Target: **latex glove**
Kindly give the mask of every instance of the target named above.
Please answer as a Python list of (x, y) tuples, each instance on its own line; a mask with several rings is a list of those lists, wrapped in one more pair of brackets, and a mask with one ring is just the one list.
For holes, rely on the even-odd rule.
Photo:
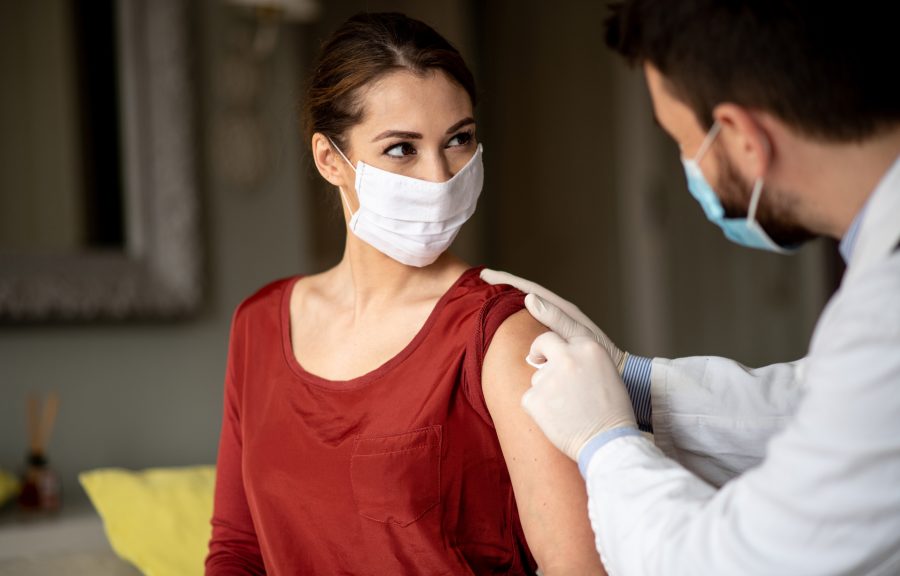
[(598, 326), (576, 306), (540, 285), (505, 272), (488, 269), (483, 269), (480, 275), (483, 280), (490, 284), (507, 284), (529, 294), (525, 300), (526, 307), (534, 318), (566, 340), (576, 336), (590, 336), (604, 348), (612, 359), (620, 375), (623, 373), (628, 354), (617, 347)]
[(576, 461), (583, 447), (598, 434), (620, 427), (637, 427), (631, 401), (609, 354), (593, 337), (576, 336), (566, 339), (554, 332), (546, 332), (534, 340), (529, 355), (529, 364), (542, 358), (543, 364), (532, 376), (532, 386), (522, 397), (522, 406), (541, 428), (549, 440), (564, 453)]

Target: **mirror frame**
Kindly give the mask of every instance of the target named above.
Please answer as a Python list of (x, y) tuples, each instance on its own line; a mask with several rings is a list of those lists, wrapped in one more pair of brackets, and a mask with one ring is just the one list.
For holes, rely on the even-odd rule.
[(0, 322), (115, 320), (135, 318), (173, 318), (187, 315), (199, 306), (203, 291), (202, 273), (203, 263), (197, 183), (197, 161), (194, 116), (194, 88), (192, 84), (189, 4), (180, 0), (120, 0), (116, 1), (120, 71), (119, 94), (122, 125), (122, 159), (126, 238), (124, 250), (89, 249), (71, 254), (0, 255)]

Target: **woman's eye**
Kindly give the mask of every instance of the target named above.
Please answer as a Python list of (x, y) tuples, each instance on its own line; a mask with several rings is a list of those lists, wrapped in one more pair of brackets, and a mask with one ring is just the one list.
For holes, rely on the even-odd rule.
[(455, 135), (447, 142), (447, 147), (463, 146), (467, 144), (473, 140), (473, 134), (469, 131), (465, 131), (467, 132), (462, 132)]
[(404, 142), (392, 146), (386, 149), (384, 153), (390, 157), (399, 158), (416, 154), (416, 149), (412, 144)]

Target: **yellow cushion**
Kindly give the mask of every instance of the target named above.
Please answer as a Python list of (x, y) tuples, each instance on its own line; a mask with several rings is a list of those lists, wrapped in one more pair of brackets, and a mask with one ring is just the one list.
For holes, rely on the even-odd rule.
[(212, 514), (215, 471), (213, 465), (196, 467), (151, 469), (136, 472), (120, 469), (101, 469), (80, 473), (79, 479), (103, 521), (106, 534), (114, 551), (123, 559), (132, 563), (147, 576), (158, 576), (203, 574), (204, 562), (211, 533), (210, 519)]
[(16, 477), (4, 470), (0, 470), (0, 507), (8, 500), (18, 495), (19, 491), (19, 483)]

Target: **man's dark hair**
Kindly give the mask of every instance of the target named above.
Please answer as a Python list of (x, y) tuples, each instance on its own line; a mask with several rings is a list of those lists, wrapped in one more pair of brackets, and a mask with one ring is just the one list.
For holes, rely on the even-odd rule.
[(860, 141), (900, 123), (900, 87), (898, 58), (900, 51), (895, 19), (890, 13), (894, 2), (834, 2), (826, 0), (627, 0), (613, 5), (606, 26), (606, 44), (634, 65), (649, 62), (662, 73), (671, 92), (692, 109), (703, 127), (710, 128), (714, 106), (726, 102), (768, 111), (798, 131), (809, 136), (832, 141)]

